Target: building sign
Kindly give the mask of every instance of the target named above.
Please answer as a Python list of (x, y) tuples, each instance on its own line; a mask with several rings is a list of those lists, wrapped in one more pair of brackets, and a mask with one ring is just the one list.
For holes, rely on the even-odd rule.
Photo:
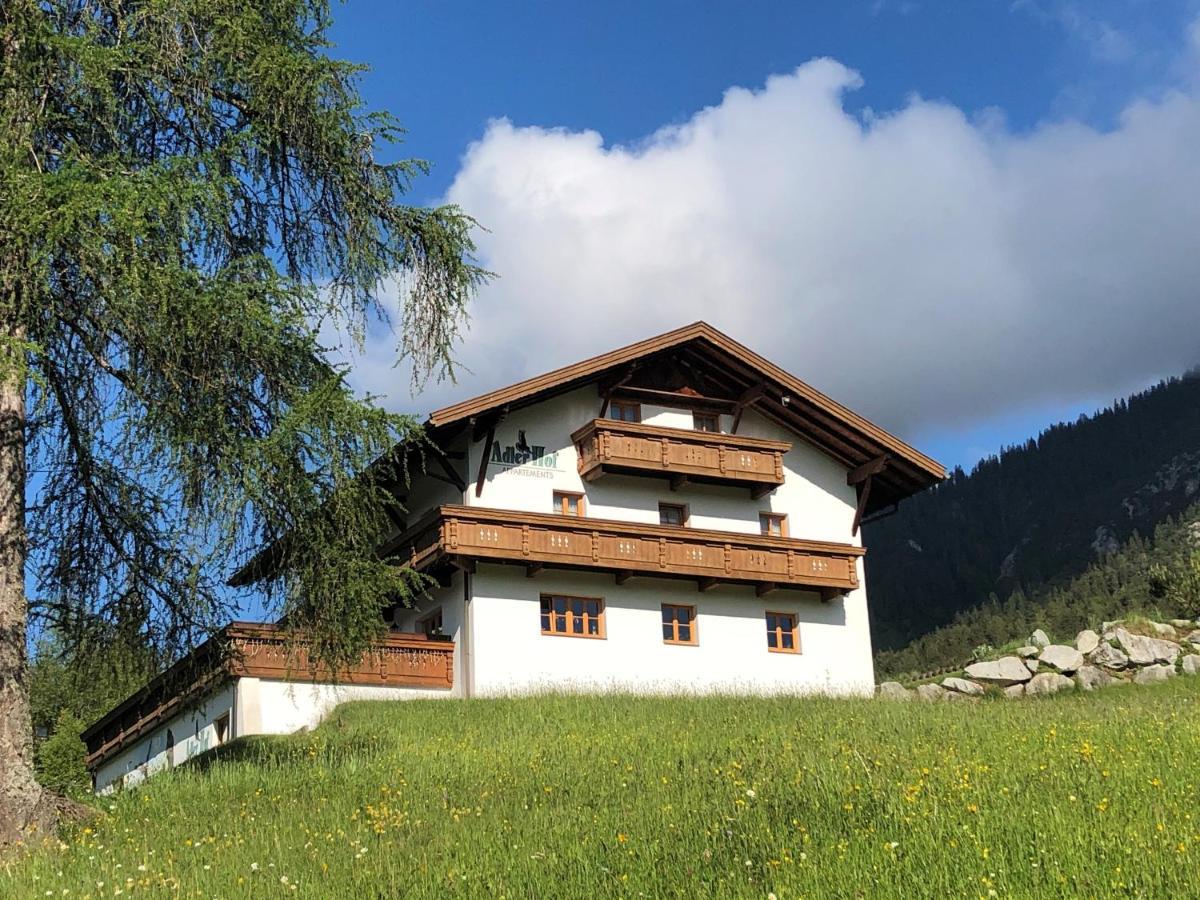
[(493, 443), (489, 465), (527, 477), (552, 478), (555, 471), (561, 471), (557, 465), (557, 452), (546, 453), (546, 447), (529, 443), (525, 430), (518, 430), (515, 442), (506, 446), (498, 442)]

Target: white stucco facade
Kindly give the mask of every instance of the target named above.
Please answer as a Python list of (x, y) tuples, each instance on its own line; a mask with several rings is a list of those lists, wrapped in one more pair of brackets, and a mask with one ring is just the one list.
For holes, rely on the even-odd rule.
[[(459, 561), (410, 609), (396, 609), (389, 624), (399, 632), (423, 634), (437, 621), (437, 632), (453, 641), (453, 685), (450, 689), (318, 683), (242, 677), (227, 682), (203, 701), (104, 762), (95, 771), (97, 789), (133, 784), (162, 767), (177, 764), (216, 745), (214, 722), (227, 711), (233, 723), (226, 739), (252, 734), (285, 734), (316, 726), (337, 704), (351, 700), (488, 697), (549, 690), (667, 693), (868, 694), (874, 683), (866, 584), (862, 558), (857, 558), (857, 588), (842, 594), (772, 584), (706, 583), (704, 579), (545, 566)], [(456, 432), (441, 470), (412, 471), (406, 502), (409, 527), (446, 503), (544, 515), (559, 512), (555, 491), (583, 496), (583, 517), (660, 527), (660, 503), (685, 506), (687, 528), (742, 535), (760, 535), (763, 513), (786, 516), (786, 537), (859, 548), (862, 540), (852, 531), (860, 494), (848, 480), (848, 468), (794, 432), (748, 407), (743, 409), (736, 435), (791, 444), (782, 457), (783, 483), (756, 499), (745, 484), (681, 483), (672, 491), (668, 474), (607, 474), (588, 482), (581, 477), (572, 434), (600, 415), (603, 395), (595, 382), (506, 412), (495, 427), (490, 450), (485, 427)], [(544, 633), (542, 597), (587, 598), (603, 602), (603, 635), (581, 636)], [(640, 423), (670, 429), (694, 429), (692, 409), (641, 402)], [(663, 638), (663, 604), (693, 609), (692, 642), (675, 644)], [(768, 614), (795, 616), (797, 652), (783, 652), (768, 642)], [(720, 432), (731, 430), (732, 415), (718, 418)], [(168, 752), (168, 728), (175, 742)]]

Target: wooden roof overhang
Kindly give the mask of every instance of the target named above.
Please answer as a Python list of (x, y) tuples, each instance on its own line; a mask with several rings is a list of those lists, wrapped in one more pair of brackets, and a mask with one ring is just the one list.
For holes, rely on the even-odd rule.
[[(864, 496), (859, 516), (875, 514), (944, 479), (944, 466), (704, 322), (698, 322), (444, 408), (432, 413), (427, 424), (430, 435), (438, 444), (468, 428), (476, 440), (510, 412), (595, 382), (604, 396), (624, 396), (662, 405), (681, 405), (727, 412), (737, 421), (747, 407), (782, 426), (847, 468), (849, 483), (859, 485)], [(668, 366), (690, 382), (690, 392), (656, 387), (646, 375)]]

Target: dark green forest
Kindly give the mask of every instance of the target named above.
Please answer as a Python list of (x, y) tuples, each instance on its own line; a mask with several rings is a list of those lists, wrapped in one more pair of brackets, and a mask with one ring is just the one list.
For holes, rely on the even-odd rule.
[[(1180, 515), (1200, 499), (1200, 372), (1169, 380), (1076, 422), (1052, 426), (1033, 439), (981, 461), (969, 474), (957, 468), (943, 484), (905, 502), (896, 514), (865, 527), (867, 581), (870, 589), (873, 640), (883, 669), (896, 671), (892, 652), (952, 622), (956, 627), (937, 636), (939, 646), (956, 633), (955, 652), (959, 655), (998, 630), (978, 627), (983, 619), (1036, 617), (1027, 606), (1048, 603), (1090, 567), (1112, 558), (1133, 535), (1152, 536), (1158, 525)], [(927, 649), (911, 657), (914, 661), (946, 658)], [(960, 630), (967, 621), (974, 623), (969, 637)], [(1085, 605), (1084, 594), (1071, 595)], [(1137, 541), (1127, 551), (1137, 553)]]

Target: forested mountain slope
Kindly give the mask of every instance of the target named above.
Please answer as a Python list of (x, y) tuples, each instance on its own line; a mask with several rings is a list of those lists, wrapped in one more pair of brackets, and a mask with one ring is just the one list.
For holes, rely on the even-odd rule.
[(873, 637), (876, 650), (893, 650), (953, 620), (956, 614), (1020, 591), (1029, 596), (1066, 583), (1096, 561), (1113, 552), (1135, 531), (1150, 535), (1155, 525), (1200, 499), (1200, 370), (1165, 382), (1074, 423), (1054, 425), (1036, 438), (980, 462), (970, 474), (956, 469), (944, 484), (904, 502), (897, 514), (865, 526), (867, 580), (870, 592)]

